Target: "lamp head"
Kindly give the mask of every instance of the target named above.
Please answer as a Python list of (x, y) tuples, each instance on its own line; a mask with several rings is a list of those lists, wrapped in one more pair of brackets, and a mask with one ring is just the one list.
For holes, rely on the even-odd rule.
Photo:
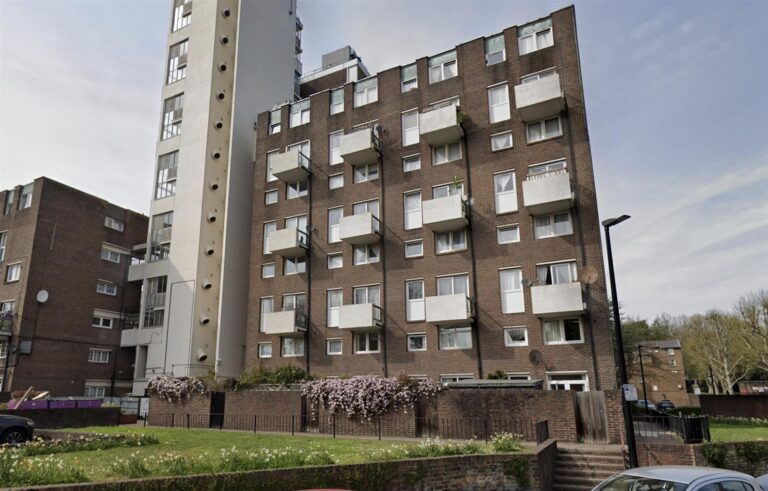
[(602, 221), (602, 225), (607, 228), (618, 224), (630, 218), (630, 216), (625, 214), (615, 218), (605, 219), (607, 220)]

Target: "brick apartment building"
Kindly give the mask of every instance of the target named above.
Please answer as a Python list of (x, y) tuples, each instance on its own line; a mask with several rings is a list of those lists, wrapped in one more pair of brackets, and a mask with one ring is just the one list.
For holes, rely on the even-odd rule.
[(640, 356), (632, 356), (633, 364), (630, 368), (631, 375), (629, 382), (636, 385), (641, 399), (644, 388), (648, 400), (657, 403), (665, 399), (670, 400), (677, 406), (690, 406), (681, 342), (677, 340), (662, 340), (660, 341), (646, 341), (639, 343), (642, 350), (643, 378), (641, 374), (640, 365)]
[(567, 7), (543, 18), (371, 76), (350, 47), (324, 56), (322, 68), (301, 78), (301, 99), (260, 114), (257, 124), (246, 367), (295, 364), (318, 376), (333, 377), (362, 374), (421, 377), (450, 381), (484, 377), (501, 370), (509, 379), (543, 379), (548, 389), (614, 389), (616, 378), (609, 331), (600, 231), (579, 61), (574, 7)]
[(139, 310), (140, 287), (126, 282), (132, 247), (146, 236), (147, 217), (111, 204), (103, 200), (44, 177), (29, 184), (0, 192), (0, 271), (0, 309), (3, 313), (0, 334), (0, 378), (2, 391), (25, 390), (31, 386), (55, 395), (100, 396), (120, 395), (130, 390), (134, 349), (120, 349), (121, 330), (136, 323)]

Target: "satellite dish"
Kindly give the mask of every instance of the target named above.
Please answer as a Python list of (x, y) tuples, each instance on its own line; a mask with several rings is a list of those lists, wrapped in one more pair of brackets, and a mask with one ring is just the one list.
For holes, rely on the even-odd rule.
[(541, 352), (537, 350), (533, 350), (529, 352), (529, 360), (532, 364), (537, 365), (543, 361), (543, 356)]
[(589, 285), (594, 283), (597, 281), (599, 274), (597, 269), (594, 266), (588, 265), (583, 267), (579, 276), (579, 280), (583, 283)]
[(531, 287), (533, 283), (530, 279), (526, 278), (523, 278), (521, 281), (522, 285), (526, 287)]
[(37, 294), (37, 295), (36, 299), (38, 303), (43, 304), (47, 302), (49, 298), (49, 293), (45, 290), (40, 290)]

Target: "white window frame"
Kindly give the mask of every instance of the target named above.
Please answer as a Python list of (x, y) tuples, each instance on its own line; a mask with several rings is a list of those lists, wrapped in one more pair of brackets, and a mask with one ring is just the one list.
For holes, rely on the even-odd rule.
[(274, 299), (273, 295), (268, 297), (261, 297), (259, 304), (260, 321), (259, 330), (261, 332), (265, 332), (265, 321), (266, 315), (274, 312)]
[[(355, 82), (354, 87), (354, 106), (355, 108), (364, 106), (372, 103), (378, 101), (378, 81), (377, 77), (373, 77)], [(360, 87), (364, 87), (361, 90)]]
[(5, 230), (4, 231), (0, 231), (0, 262), (4, 261), (6, 252), (7, 244), (7, 238), (8, 232), (9, 231)]
[[(424, 256), (424, 248), (423, 239), (415, 239), (417, 240), (404, 241), (404, 250), (405, 258), (409, 259), (416, 258), (420, 258)], [(420, 248), (420, 252), (417, 254), (409, 254), (408, 249), (408, 245), (414, 245), (418, 244)]]
[[(589, 377), (587, 372), (581, 371), (573, 372), (575, 371), (560, 371), (556, 372), (546, 372), (546, 390), (572, 390), (570, 385), (575, 385), (582, 384), (584, 387), (584, 391), (589, 391)], [(553, 375), (558, 376), (572, 375), (575, 378), (570, 379), (552, 380), (551, 378)], [(563, 389), (553, 389), (551, 385), (564, 385)]]
[(86, 385), (84, 392), (84, 397), (101, 398), (105, 397), (106, 391), (106, 387), (100, 386), (92, 386)]
[[(405, 93), (418, 88), (418, 78), (417, 67), (416, 62), (412, 64), (408, 65), (401, 68), (401, 93)], [(413, 77), (406, 78), (405, 70), (413, 68), (414, 73)]]
[(286, 200), (290, 200), (305, 197), (309, 195), (309, 181), (310, 180), (306, 179), (301, 181), (286, 184)]
[(520, 84), (524, 84), (534, 82), (557, 74), (557, 71), (555, 67), (549, 68), (532, 73), (520, 77)]
[(263, 254), (267, 255), (272, 253), (270, 247), (270, 236), (273, 232), (277, 231), (277, 222), (273, 220), (274, 221), (268, 221), (263, 223)]
[[(489, 112), (489, 120), (491, 124), (493, 124), (511, 119), (511, 114), (509, 92), (508, 83), (505, 82), (488, 87), (487, 92)], [(493, 104), (493, 95), (500, 92), (502, 95), (500, 102)]]
[[(445, 295), (462, 294), (462, 292), (457, 291), (455, 287), (457, 279), (463, 279), (466, 292), (465, 294), (468, 298), (470, 296), (469, 279), (469, 273), (460, 273), (458, 274), (444, 275), (436, 277), (436, 292), (438, 296)], [(441, 294), (439, 285), (440, 285), (441, 280), (446, 280), (451, 279), (451, 285), (450, 292)]]
[(435, 199), (449, 196), (458, 195), (464, 196), (464, 181), (458, 181), (458, 183), (451, 183), (436, 185), (432, 187), (432, 198)]
[[(432, 84), (458, 77), (458, 65), (457, 61), (458, 57), (455, 49), (430, 57), (428, 61), (429, 83)], [(436, 60), (444, 56), (446, 59), (437, 64)], [(447, 67), (453, 67), (452, 69)]]
[[(281, 132), (281, 121), (282, 109), (277, 109), (269, 112), (269, 121), (268, 134), (273, 135), (271, 134), (276, 134)], [(274, 117), (275, 113), (277, 115), (276, 122)]]
[[(439, 348), (446, 351), (453, 350), (461, 350), (472, 349), (473, 345), (473, 338), (471, 326), (452, 326), (448, 327), (440, 327), (438, 332), (439, 342)], [(455, 342), (452, 346), (444, 343), (446, 336), (443, 334), (449, 332), (453, 334)], [(459, 345), (459, 333), (464, 334), (463, 339), (467, 339), (466, 335), (468, 332), (468, 338), (469, 342), (468, 345)]]
[(446, 385), (450, 383), (457, 382), (463, 380), (474, 380), (475, 378), (473, 374), (463, 373), (465, 374), (440, 374), (440, 382), (442, 385)]
[[(438, 146), (431, 146), (432, 156), (432, 165), (435, 166), (457, 161), (462, 159), (462, 149), (461, 142), (455, 142), (447, 144)], [(440, 150), (445, 151), (445, 160), (438, 159), (438, 154)], [(458, 148), (458, 155), (454, 154), (455, 159), (451, 157), (451, 150)]]
[(366, 164), (353, 167), (353, 182), (356, 184), (372, 181), (379, 179), (380, 175), (380, 170), (378, 161), (373, 163)]
[[(417, 322), (424, 321), (426, 317), (425, 314), (425, 283), (424, 279), (412, 279), (405, 281), (406, 320), (408, 322)], [(410, 291), (409, 286), (410, 283), (420, 284), (421, 290), (421, 298), (409, 298)]]
[(284, 276), (289, 276), (299, 274), (305, 274), (307, 270), (307, 256), (301, 256), (299, 257), (288, 257), (284, 258), (284, 270), (283, 272)]
[(105, 364), (109, 363), (110, 356), (111, 350), (100, 349), (96, 348), (89, 348), (88, 358), (88, 362), (91, 363)]
[[(97, 293), (98, 293), (110, 296), (117, 296), (117, 291), (118, 289), (117, 284), (106, 280), (97, 280), (97, 284), (96, 289)], [(109, 292), (112, 291), (112, 293)]]
[(328, 182), (329, 190), (344, 188), (344, 172), (340, 173), (334, 174), (328, 176)]
[(105, 227), (122, 232), (124, 231), (124, 221), (110, 216), (105, 216)]
[[(381, 353), (381, 341), (382, 341), (380, 333), (376, 332), (357, 332), (353, 334), (353, 354), (366, 354)], [(360, 350), (358, 346), (358, 339), (363, 338), (365, 339), (365, 350)], [(376, 341), (376, 349), (371, 349), (371, 339), (375, 337)]]
[[(379, 263), (381, 259), (381, 249), (379, 244), (362, 244), (353, 246), (353, 265), (362, 265)], [(363, 251), (364, 249), (365, 255), (364, 260), (358, 260), (363, 257), (358, 255), (358, 251)]]
[(310, 122), (310, 111), (311, 107), (309, 98), (295, 102), (290, 105), (289, 116), (289, 128), (297, 127), (306, 124)]
[[(551, 17), (528, 25), (519, 27), (518, 30), (518, 37), (519, 55), (529, 54), (554, 45), (554, 31), (553, 33)], [(531, 31), (521, 36), (520, 33), (527, 29)], [(527, 40), (532, 38), (532, 46)], [(549, 33), (547, 38), (545, 33)]]
[[(340, 233), (340, 224), (341, 220), (344, 216), (344, 212), (343, 207), (336, 207), (328, 209), (328, 243), (336, 243), (341, 242)], [(338, 223), (334, 224), (331, 223), (331, 215), (338, 211), (339, 213), (340, 211)]]
[[(513, 170), (507, 170), (505, 171), (497, 172), (493, 174), (495, 206), (495, 211), (496, 215), (518, 212), (517, 185), (516, 172)], [(512, 190), (500, 191), (498, 189), (499, 184), (497, 180), (502, 179), (506, 176), (511, 176)]]
[[(343, 253), (328, 253), (327, 256), (327, 269), (338, 269), (343, 268)], [(340, 264), (333, 266), (332, 265), (332, 259), (336, 259), (336, 258), (340, 259)]]
[[(371, 285), (353, 286), (353, 304), (364, 304), (371, 303), (380, 307), (381, 299), (381, 284), (373, 284)], [(362, 293), (363, 302), (358, 302), (358, 296)]]
[[(343, 340), (339, 336), (335, 338), (326, 338), (326, 355), (331, 356), (338, 356), (343, 355)], [(330, 346), (334, 343), (338, 343), (338, 351), (332, 351)]]
[(103, 315), (104, 314), (98, 314), (94, 313), (92, 317), (92, 327), (104, 329), (112, 329), (114, 325), (115, 318)]
[(103, 245), (101, 252), (101, 259), (113, 263), (118, 264), (121, 262), (121, 258), (122, 254), (118, 251), (111, 248)]
[[(530, 122), (526, 124), (526, 137), (527, 143), (535, 143), (555, 138), (559, 138), (563, 135), (562, 128), (562, 121), (560, 116), (556, 116), (537, 121)], [(547, 135), (546, 130), (546, 122), (556, 120), (558, 123), (558, 132), (553, 134)], [(536, 126), (538, 126), (540, 131), (540, 137), (533, 139), (531, 137), (531, 129)]]
[(277, 177), (272, 174), (272, 160), (275, 156), (279, 154), (279, 150), (273, 150), (266, 153), (266, 182), (272, 182), (277, 181)]
[[(261, 278), (265, 279), (268, 278), (274, 278), (276, 275), (276, 263), (272, 262), (270, 263), (266, 263), (262, 264), (261, 273)], [(271, 275), (269, 272), (271, 267)]]
[[(493, 36), (491, 36), (485, 39), (485, 61), (487, 66), (489, 66), (504, 62), (506, 59), (505, 38), (503, 33)], [(489, 42), (500, 37), (502, 39), (501, 44), (502, 46), (500, 51), (489, 51)], [(501, 52), (501, 59), (491, 62), (490, 58), (494, 55), (500, 54)]]
[[(505, 225), (497, 226), (497, 241), (499, 245), (507, 244), (516, 243), (520, 242), (520, 233), (519, 224), (509, 224)], [(517, 236), (515, 240), (508, 241), (502, 239), (501, 235), (503, 231), (507, 231), (510, 230), (517, 230)]]
[[(537, 216), (534, 217), (534, 239), (543, 239), (562, 236), (565, 236), (573, 234), (572, 218), (570, 212), (559, 212), (554, 214)], [(566, 215), (568, 218), (567, 222), (561, 222), (566, 224), (566, 230), (562, 233), (556, 233), (556, 226), (555, 217)], [(547, 227), (548, 233), (540, 234), (539, 222), (540, 222), (546, 219), (548, 222)]]
[(535, 164), (528, 165), (528, 178), (535, 177), (545, 176), (549, 174), (562, 172), (567, 170), (567, 160), (564, 158), (554, 160)]
[[(258, 350), (257, 357), (260, 359), (267, 359), (272, 358), (272, 342), (258, 342)], [(268, 348), (268, 353), (266, 352), (266, 348)]]
[[(344, 88), (338, 88), (340, 89), (331, 90), (329, 95), (330, 99), (330, 115), (338, 114), (344, 112)], [(334, 95), (341, 93), (341, 101), (334, 102)]]
[[(403, 172), (405, 173), (409, 172), (413, 172), (421, 169), (421, 159), (419, 154), (408, 156), (402, 158), (403, 164)], [(413, 164), (416, 163), (416, 165)]]
[[(545, 345), (558, 345), (581, 344), (585, 344), (584, 333), (584, 328), (581, 319), (577, 318), (570, 318), (568, 319), (550, 319), (542, 321), (542, 338)], [(566, 320), (570, 321), (574, 320), (579, 323), (579, 330), (580, 338), (577, 340), (566, 340), (566, 337), (564, 323)], [(546, 333), (548, 324), (551, 325), (557, 323), (558, 331), (558, 341), (547, 341)]]
[[(524, 347), (529, 345), (528, 330), (527, 326), (511, 326), (509, 327), (504, 327), (503, 329), (504, 343), (505, 347)], [(513, 341), (508, 337), (508, 333), (514, 332), (512, 331), (522, 331), (524, 334), (524, 341)]]
[[(327, 327), (339, 327), (339, 312), (342, 305), (343, 307), (343, 289), (339, 288), (326, 290), (326, 295), (327, 319), (326, 317)], [(338, 294), (338, 306), (332, 306), (332, 297)]]
[[(522, 278), (523, 280), (522, 268), (518, 267), (512, 267), (510, 268), (503, 268), (499, 270), (499, 280), (501, 300), (501, 310), (503, 314), (521, 313), (525, 311)], [(506, 291), (504, 288), (504, 277), (508, 275), (512, 275), (511, 279), (512, 287)], [(516, 282), (517, 288), (514, 287)], [(516, 273), (517, 278), (514, 277)]]
[[(408, 333), (406, 337), (406, 344), (408, 352), (427, 352), (427, 336), (426, 332), (419, 332), (417, 333)], [(419, 349), (413, 349), (410, 343), (412, 338), (423, 338), (423, 347)]]
[[(439, 255), (443, 254), (447, 254), (464, 251), (468, 250), (468, 240), (466, 227), (462, 229), (435, 233), (435, 253)], [(447, 244), (447, 248), (441, 250), (443, 241), (441, 239), (446, 236), (448, 239), (445, 243)], [(463, 237), (463, 243), (461, 243), (456, 239), (459, 237)]]
[[(509, 149), (513, 148), (514, 144), (512, 131), (506, 131), (491, 135), (491, 152), (498, 152)], [(510, 144), (507, 146), (497, 146), (496, 148), (494, 142), (502, 138), (504, 138), (505, 141), (508, 140)]]
[[(422, 193), (420, 189), (418, 190), (410, 191), (403, 193), (404, 230), (412, 230), (422, 228)], [(413, 209), (408, 209), (409, 202), (409, 198), (414, 201), (413, 197), (417, 197), (418, 207)]]
[[(419, 129), (419, 113), (417, 109), (401, 112), (401, 130), (402, 146), (404, 147), (418, 144), (420, 136)], [(415, 125), (406, 127), (406, 117), (414, 117)]]
[(265, 191), (265, 205), (275, 204), (278, 203), (279, 199), (279, 192), (276, 188), (271, 190)]
[[(295, 357), (300, 357), (304, 356), (306, 347), (305, 343), (305, 339), (302, 337), (295, 338), (289, 337), (281, 337), (281, 353), (282, 357), (286, 358)], [(286, 349), (291, 344), (293, 348), (290, 352)], [(300, 347), (300, 350), (296, 349)]]
[[(578, 282), (578, 268), (575, 260), (567, 260), (563, 261), (559, 261), (546, 263), (540, 263), (536, 265), (536, 274), (540, 285), (549, 285), (566, 284)], [(563, 266), (567, 270), (570, 281), (561, 282), (556, 281), (557, 277), (553, 268), (554, 267), (561, 271)], [(550, 277), (551, 283), (546, 281), (547, 277)], [(542, 274), (544, 277), (542, 280)]]
[(329, 134), (329, 165), (332, 166), (336, 165), (343, 164), (344, 160), (341, 156), (341, 139), (344, 133), (343, 130), (335, 132)]

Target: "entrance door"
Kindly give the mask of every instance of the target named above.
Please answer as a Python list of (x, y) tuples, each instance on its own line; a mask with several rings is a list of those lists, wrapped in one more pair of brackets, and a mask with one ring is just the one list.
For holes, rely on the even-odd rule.
[(209, 428), (221, 428), (224, 422), (225, 400), (225, 392), (213, 392), (211, 395), (211, 399), (209, 421)]

